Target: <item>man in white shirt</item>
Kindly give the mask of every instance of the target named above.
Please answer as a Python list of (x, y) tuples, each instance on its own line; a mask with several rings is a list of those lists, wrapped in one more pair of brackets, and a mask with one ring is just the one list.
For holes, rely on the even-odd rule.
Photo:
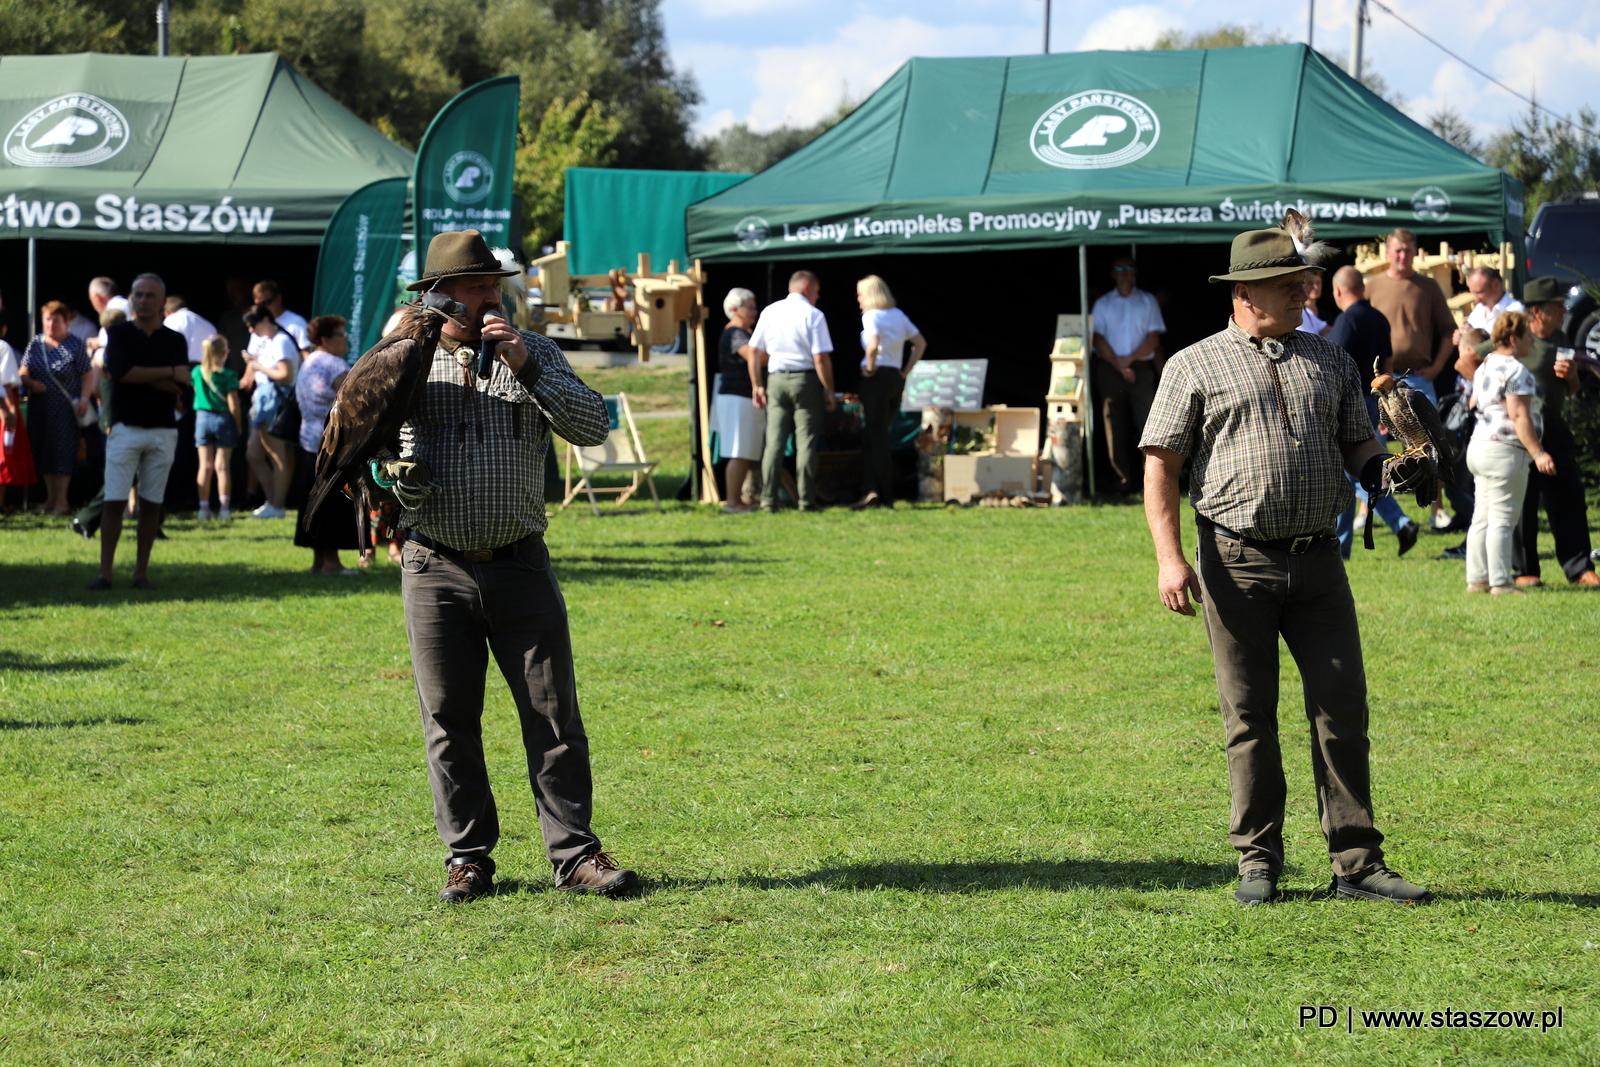
[(1131, 257), (1116, 259), (1111, 270), (1116, 289), (1097, 300), (1092, 310), (1096, 363), (1095, 384), (1105, 429), (1107, 452), (1116, 479), (1111, 491), (1124, 494), (1136, 491), (1142, 484), (1143, 459), (1135, 446), (1143, 430), (1155, 393), (1156, 352), (1166, 327), (1154, 295), (1136, 288), (1137, 270)]
[[(1525, 311), (1524, 305), (1506, 291), (1501, 275), (1497, 270), (1487, 267), (1476, 267), (1468, 272), (1466, 283), (1475, 303), (1465, 322), (1465, 326), (1477, 328), (1492, 334), (1493, 325), (1501, 313), (1508, 311)], [(1458, 330), (1453, 342), (1459, 347), (1460, 339)]]
[(831, 359), (832, 342), (824, 315), (814, 306), (820, 294), (820, 281), (809, 271), (795, 271), (790, 280), (788, 297), (763, 309), (748, 346), (755, 350), (758, 363), (765, 366), (765, 384), (753, 383), (753, 401), (758, 408), (768, 408), (763, 466), (762, 512), (777, 511), (784, 448), (792, 428), (795, 438), (799, 507), (803, 511), (817, 510), (815, 495), (824, 416), (836, 407)]
[[(132, 317), (131, 307), (127, 299), (116, 294), (116, 284), (112, 278), (102, 276), (92, 280), (88, 288), (88, 295), (97, 320), (108, 309), (119, 310), (128, 317)], [(107, 342), (107, 331), (99, 327), (97, 336), (86, 341), (86, 347), (92, 353), (104, 348)]]
[(217, 333), (217, 329), (212, 323), (185, 306), (184, 297), (173, 294), (166, 299), (164, 326), (183, 335), (188, 345), (188, 356), (190, 364), (199, 364), (202, 359), (202, 347), (205, 339)]
[(266, 306), (271, 312), (278, 325), (293, 336), (299, 350), (303, 353), (308, 353), (311, 349), (308, 334), (308, 321), (298, 313), (286, 309), (278, 284), (271, 280), (262, 280), (254, 285), (253, 296), (256, 304)]

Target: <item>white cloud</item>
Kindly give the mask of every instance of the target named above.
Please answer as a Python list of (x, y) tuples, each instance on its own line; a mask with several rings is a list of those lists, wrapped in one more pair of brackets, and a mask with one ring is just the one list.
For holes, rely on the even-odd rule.
[(755, 50), (753, 80), (756, 91), (745, 119), (753, 128), (768, 129), (781, 125), (800, 126), (815, 123), (834, 111), (842, 100), (860, 101), (912, 56), (1005, 55), (1028, 51), (1028, 43), (1015, 29), (976, 25), (932, 26), (909, 17), (889, 19), (865, 15), (839, 28), (831, 40), (804, 45), (767, 47)]
[(1076, 45), (1077, 51), (1138, 49), (1147, 47), (1164, 32), (1184, 28), (1184, 20), (1169, 9), (1149, 3), (1116, 9), (1100, 17), (1088, 27)]
[[(1446, 59), (1436, 70), (1426, 94), (1407, 97), (1404, 110), (1417, 121), (1425, 125), (1429, 116), (1447, 108), (1453, 109), (1478, 126), (1484, 125), (1483, 91), (1485, 83), (1458, 61)], [(1499, 110), (1496, 106), (1493, 117), (1498, 120)]]
[[(1523, 94), (1535, 96), (1541, 103), (1559, 112), (1575, 112), (1586, 103), (1593, 107), (1600, 107), (1600, 100), (1597, 96), (1596, 72), (1600, 70), (1600, 34), (1592, 38), (1568, 31), (1559, 31), (1546, 25), (1532, 37), (1502, 48), (1489, 68), (1500, 80)], [(1491, 92), (1504, 99), (1504, 94), (1491, 88)]]

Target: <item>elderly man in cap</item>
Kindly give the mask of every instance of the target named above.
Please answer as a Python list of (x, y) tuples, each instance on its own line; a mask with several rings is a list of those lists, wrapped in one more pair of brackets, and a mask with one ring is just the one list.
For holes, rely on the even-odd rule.
[[(499, 278), (517, 274), (497, 260), (477, 230), (440, 233), (430, 241), (424, 273), (409, 289), (434, 291), (452, 297), (466, 309), (443, 327), (422, 401), (402, 430), (402, 459), (424, 463), (435, 487), (400, 486), (403, 604), (423, 727), (437, 829), (449, 853), (441, 899), (460, 902), (492, 891), (499, 824), (485, 764), (481, 725), (487, 664), (491, 652), (518, 710), (540, 825), (559, 889), (613, 895), (636, 886), (637, 876), (609, 859), (591, 828), (592, 789), (588, 744), (579, 712), (566, 608), (545, 545), (544, 462), (552, 431), (581, 446), (604, 443), (610, 423), (603, 399), (580, 381), (553, 341), (512, 327), (502, 313)], [(478, 379), (479, 352), (493, 345), (496, 359), (486, 380)]]
[[(1284, 861), (1283, 826), (1286, 791), (1278, 733), (1279, 637), (1286, 643), (1302, 675), (1320, 817), (1334, 872), (1332, 891), (1342, 896), (1403, 903), (1427, 902), (1429, 893), (1387, 869), (1370, 799), (1368, 709), (1357, 616), (1333, 527), (1351, 496), (1350, 471), (1374, 494), (1381, 490), (1386, 453), (1377, 441), (1363, 398), (1363, 379), (1347, 353), (1323, 338), (1297, 329), (1308, 294), (1307, 275), (1321, 269), (1309, 233), (1274, 229), (1248, 232), (1234, 239), (1229, 273), (1210, 279), (1231, 284), (1233, 313), (1224, 330), (1175, 354), (1168, 362), (1140, 445), (1146, 455), (1145, 505), (1158, 556), (1160, 600), (1173, 612), (1192, 617), (1191, 594), (1202, 602), (1216, 669), (1232, 794), (1231, 843), (1240, 852), (1238, 902), (1249, 905), (1273, 902)], [(1183, 555), (1179, 522), (1178, 475), (1186, 458), (1194, 461), (1189, 481), (1198, 527), (1198, 577)], [(1293, 214), (1285, 225), (1304, 224)]]
[(1566, 293), (1555, 277), (1547, 276), (1532, 279), (1523, 287), (1523, 302), (1529, 315), (1533, 340), (1530, 354), (1523, 362), (1534, 374), (1542, 401), (1543, 429), (1542, 446), (1555, 460), (1555, 473), (1547, 475), (1531, 467), (1522, 520), (1514, 542), (1513, 561), (1518, 588), (1542, 586), (1537, 544), (1539, 502), (1542, 497), (1551, 530), (1557, 560), (1571, 585), (1587, 588), (1600, 588), (1600, 577), (1593, 568), (1585, 497), (1579, 469), (1574, 435), (1563, 417), (1565, 400), (1577, 391), (1579, 383), (1573, 360), (1575, 354), (1562, 330)]

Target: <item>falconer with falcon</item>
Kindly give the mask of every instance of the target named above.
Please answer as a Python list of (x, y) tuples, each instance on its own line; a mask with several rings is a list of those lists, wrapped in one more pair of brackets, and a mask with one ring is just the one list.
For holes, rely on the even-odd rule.
[[(1284, 857), (1283, 828), (1286, 792), (1278, 729), (1279, 639), (1287, 645), (1302, 677), (1321, 825), (1333, 870), (1332, 893), (1345, 897), (1413, 904), (1431, 899), (1427, 891), (1388, 870), (1370, 799), (1367, 693), (1356, 611), (1334, 530), (1352, 492), (1346, 470), (1376, 494), (1384, 488), (1386, 461), (1392, 484), (1404, 479), (1375, 437), (1363, 397), (1364, 381), (1347, 353), (1319, 336), (1298, 330), (1308, 297), (1308, 280), (1325, 258), (1303, 218), (1292, 212), (1282, 227), (1243, 233), (1233, 240), (1229, 271), (1210, 280), (1230, 285), (1233, 311), (1225, 329), (1170, 358), (1141, 441), (1145, 462), (1145, 506), (1159, 565), (1158, 589), (1164, 606), (1182, 616), (1196, 614), (1189, 597), (1201, 601), (1216, 670), (1232, 797), (1230, 839), (1239, 856), (1238, 902), (1249, 906), (1276, 901)], [(1179, 471), (1190, 459), (1190, 494), (1197, 518), (1197, 573), (1184, 556), (1180, 533)]]
[[(592, 793), (589, 750), (579, 710), (566, 608), (545, 546), (544, 465), (552, 431), (577, 445), (600, 445), (610, 432), (604, 399), (579, 380), (558, 347), (543, 336), (513, 328), (501, 304), (501, 278), (521, 272), (499, 262), (477, 230), (438, 233), (429, 244), (424, 272), (409, 288), (424, 294), (397, 330), (408, 339), (386, 338), (351, 369), (331, 414), (318, 473), (337, 479), (395, 476), (389, 488), (402, 504), (401, 589), (438, 832), (448, 852), (443, 901), (466, 900), (492, 891), (499, 823), (485, 764), (481, 724), (488, 662), (492, 653), (518, 711), (540, 825), (558, 889), (614, 895), (636, 886), (638, 877), (609, 858), (591, 827)], [(387, 458), (387, 403), (409, 405), (398, 434), (399, 456)], [(358, 372), (369, 357), (384, 357), (393, 369), (385, 373)], [(492, 362), (479, 363), (485, 348), (492, 348)]]

